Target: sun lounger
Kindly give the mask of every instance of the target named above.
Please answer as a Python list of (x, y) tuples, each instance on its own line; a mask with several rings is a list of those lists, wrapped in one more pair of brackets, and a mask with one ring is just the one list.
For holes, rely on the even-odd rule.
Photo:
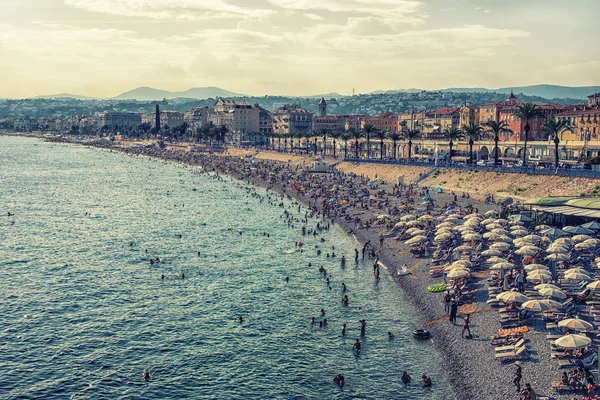
[(501, 352), (515, 351), (519, 348), (523, 346), (525, 343), (525, 339), (521, 338), (518, 342), (513, 345), (506, 345), (494, 348), (496, 352), (498, 352), (503, 353)]
[(547, 336), (546, 334), (546, 339), (550, 341), (554, 341), (565, 335), (557, 334), (548, 334)]
[(526, 350), (526, 346), (522, 346), (513, 351), (500, 353), (496, 353), (495, 356), (496, 359), (510, 359), (517, 358), (525, 354)]
[(551, 384), (552, 388), (556, 390), (572, 390), (573, 388), (571, 386), (563, 384), (563, 382), (561, 381), (553, 381)]
[(546, 323), (546, 329), (550, 330), (554, 329), (558, 327), (556, 323), (552, 322), (548, 322), (550, 323)]

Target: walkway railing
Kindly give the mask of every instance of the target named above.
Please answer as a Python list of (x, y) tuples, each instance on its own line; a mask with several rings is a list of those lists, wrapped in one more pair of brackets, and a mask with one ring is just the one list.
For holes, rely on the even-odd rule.
[(430, 168), (434, 167), (484, 171), (507, 173), (515, 173), (535, 175), (551, 175), (573, 177), (583, 177), (587, 178), (600, 179), (600, 171), (582, 169), (548, 168), (541, 168), (531, 165), (523, 167), (489, 166), (485, 165), (454, 163), (439, 160), (436, 165), (434, 162), (410, 160), (390, 160), (345, 158), (345, 162), (394, 165), (415, 166)]

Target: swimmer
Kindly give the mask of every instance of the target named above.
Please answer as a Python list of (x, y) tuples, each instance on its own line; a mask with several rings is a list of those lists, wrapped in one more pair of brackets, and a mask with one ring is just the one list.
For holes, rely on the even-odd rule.
[(243, 323), (243, 316), (239, 316), (239, 320), (238, 318), (239, 323)]
[(347, 288), (345, 284), (345, 283), (342, 282), (342, 292), (346, 292)]
[(346, 294), (342, 299), (342, 301), (343, 305), (347, 306), (349, 302), (348, 296)]
[(402, 383), (406, 384), (410, 383), (411, 379), (410, 375), (405, 371), (404, 371), (400, 379)]
[(183, 272), (181, 275), (181, 279), (184, 280), (185, 279), (185, 275)]
[(142, 379), (145, 381), (150, 381), (151, 379), (151, 374), (148, 372), (150, 371), (144, 370), (142, 374)]
[(342, 256), (341, 261), (341, 265), (343, 268), (346, 264), (346, 261), (345, 256)]
[(422, 375), (422, 379), (419, 383), (424, 387), (430, 387), (432, 386), (432, 382), (431, 378), (425, 375)]
[(323, 307), (321, 310), (321, 316), (325, 316), (325, 311)]
[(338, 373), (334, 378), (333, 380), (336, 384), (342, 388), (343, 388), (345, 381), (344, 377), (343, 375)]
[(315, 323), (315, 317), (313, 316), (310, 321), (311, 321), (311, 325), (314, 325)]
[(323, 324), (323, 326), (327, 326), (327, 320), (325, 317), (322, 322)]
[(344, 323), (342, 326), (341, 332), (342, 336), (345, 336), (346, 330), (346, 326), (348, 326)]
[(390, 332), (388, 332), (388, 339), (390, 340), (392, 340), (396, 337)]
[(353, 349), (357, 349), (355, 350), (360, 351), (361, 347), (361, 344), (358, 338), (355, 341), (354, 345), (353, 343)]
[(164, 280), (165, 279), (165, 275), (163, 273), (161, 276), (161, 280)]
[(361, 336), (365, 336), (366, 324), (366, 320), (363, 319), (359, 321), (361, 326), (360, 328)]
[(288, 275), (285, 279), (286, 283), (289, 282), (289, 277)]

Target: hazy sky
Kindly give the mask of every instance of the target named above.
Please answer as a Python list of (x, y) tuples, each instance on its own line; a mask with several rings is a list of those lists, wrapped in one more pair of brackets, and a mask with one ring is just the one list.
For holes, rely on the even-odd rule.
[(149, 86), (169, 90), (184, 90), (191, 87), (214, 86), (249, 95), (280, 94), (298, 95), (334, 92), (350, 94), (354, 86), (358, 94), (380, 89), (470, 87), (500, 87), (547, 83), (567, 85), (600, 85), (600, 0), (190, 0), (0, 0), (0, 97), (21, 97), (64, 92), (103, 97), (114, 96), (138, 86)]

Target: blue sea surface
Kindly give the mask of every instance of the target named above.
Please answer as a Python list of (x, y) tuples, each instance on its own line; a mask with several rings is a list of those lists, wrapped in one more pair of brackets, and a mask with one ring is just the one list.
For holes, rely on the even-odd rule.
[[(379, 283), (373, 277), (372, 260), (354, 264), (354, 249), (362, 246), (335, 225), (319, 236), (301, 236), (301, 222), (288, 226), (281, 203), (300, 220), (307, 210), (260, 188), (251, 188), (227, 177), (221, 180), (200, 173), (199, 168), (90, 148), (44, 142), (28, 138), (0, 136), (0, 399), (448, 399), (452, 396), (438, 356), (430, 342), (413, 340), (415, 314), (385, 270)], [(423, 373), (433, 377), (434, 387), (426, 390), (414, 383), (405, 387), (398, 379), (406, 369), (416, 382)], [(353, 341), (359, 337), (359, 319), (367, 319), (366, 333), (359, 355), (352, 351)], [(320, 310), (325, 308), (328, 327), (309, 324), (312, 316), (321, 321)], [(331, 381), (338, 372), (344, 374), (347, 384), (342, 391)], [(349, 307), (342, 306), (341, 282), (348, 286)], [(323, 264), (331, 278), (331, 290), (317, 269)], [(150, 383), (140, 379), (144, 368), (153, 374)], [(299, 240), (305, 241), (302, 254), (295, 249)], [(348, 324), (346, 338), (340, 335), (342, 323)], [(345, 269), (339, 264), (342, 254), (348, 259)], [(309, 218), (308, 229), (322, 220)], [(163, 260), (159, 265), (150, 265), (151, 257)], [(336, 257), (326, 258), (334, 245)], [(396, 336), (391, 342), (386, 336), (389, 330)], [(316, 245), (324, 252), (317, 256)]]

